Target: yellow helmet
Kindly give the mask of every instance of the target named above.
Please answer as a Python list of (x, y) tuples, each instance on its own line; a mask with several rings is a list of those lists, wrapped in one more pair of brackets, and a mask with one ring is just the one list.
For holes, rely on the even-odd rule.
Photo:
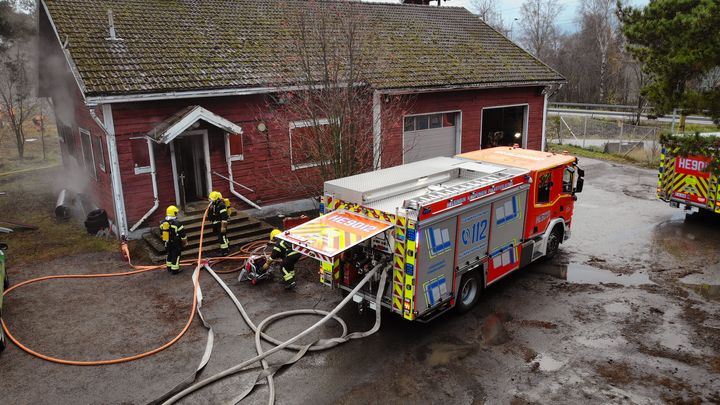
[(174, 217), (178, 214), (179, 210), (178, 207), (174, 206), (175, 205), (171, 205), (167, 207), (166, 211), (166, 215), (169, 216)]
[(273, 240), (276, 236), (280, 234), (282, 232), (278, 229), (273, 229), (270, 234), (270, 240)]
[(218, 199), (222, 199), (222, 195), (221, 193), (216, 191), (212, 191), (209, 195), (210, 202), (211, 201), (217, 201)]

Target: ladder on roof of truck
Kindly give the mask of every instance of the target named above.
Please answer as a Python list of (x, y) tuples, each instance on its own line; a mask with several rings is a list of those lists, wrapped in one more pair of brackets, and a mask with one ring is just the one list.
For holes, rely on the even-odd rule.
[(453, 196), (491, 185), (492, 184), (511, 179), (518, 174), (500, 173), (496, 173), (477, 179), (451, 186), (445, 187), (440, 190), (432, 191), (426, 194), (409, 200), (408, 202), (416, 204), (418, 206), (431, 204)]

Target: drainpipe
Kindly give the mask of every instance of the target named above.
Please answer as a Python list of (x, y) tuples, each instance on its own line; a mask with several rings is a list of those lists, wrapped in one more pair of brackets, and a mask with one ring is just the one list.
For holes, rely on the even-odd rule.
[(378, 171), (381, 167), (382, 130), (381, 123), (382, 116), (381, 113), (382, 106), (381, 99), (381, 93), (376, 90), (373, 93), (372, 105), (373, 127), (373, 169)]
[(156, 168), (153, 142), (150, 138), (146, 138), (148, 146), (149, 155), (151, 172), (150, 171), (153, 191), (153, 205), (145, 215), (136, 223), (130, 228), (130, 232), (134, 231), (151, 215), (156, 211), (159, 206), (159, 199), (157, 181), (156, 172)]
[(91, 117), (99, 127), (105, 132), (108, 148), (108, 153), (110, 165), (110, 174), (113, 193), (113, 197), (115, 213), (116, 230), (116, 234), (122, 238), (126, 236), (127, 232), (127, 227), (120, 174), (119, 162), (118, 158), (116, 140), (114, 132), (114, 126), (112, 118), (112, 110), (110, 105), (103, 105), (103, 116), (107, 125), (100, 120), (96, 114), (92, 105), (87, 105)]

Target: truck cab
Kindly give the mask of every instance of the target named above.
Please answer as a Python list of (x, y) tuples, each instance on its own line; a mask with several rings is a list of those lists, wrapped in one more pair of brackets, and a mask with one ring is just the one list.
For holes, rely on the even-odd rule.
[[(350, 292), (370, 269), (385, 266), (390, 274), (380, 304), (408, 320), (428, 321), (453, 308), (463, 312), (475, 306), (482, 289), (540, 258), (553, 256), (561, 243), (569, 238), (576, 195), (582, 190), (584, 174), (573, 156), (521, 149), (516, 147), (499, 147), (448, 157), (439, 157), (325, 182), (320, 217), (282, 233), (276, 237), (291, 243), (295, 250), (321, 262), (320, 281), (327, 286)], [(355, 294), (355, 301), (373, 303), (382, 279), (379, 275)]]

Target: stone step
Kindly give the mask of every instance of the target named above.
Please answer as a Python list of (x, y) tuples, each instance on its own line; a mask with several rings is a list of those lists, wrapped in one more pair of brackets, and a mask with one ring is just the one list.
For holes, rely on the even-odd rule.
[[(235, 229), (229, 229), (228, 236), (231, 247), (258, 240), (267, 239), (269, 232), (273, 227), (260, 221), (255, 220), (246, 227)], [(142, 237), (157, 254), (164, 254), (166, 251), (158, 231), (157, 233), (153, 232), (145, 233)], [(206, 252), (220, 248), (215, 236), (210, 229), (210, 232), (206, 231), (204, 241), (204, 251)], [(188, 252), (193, 251), (197, 254), (197, 249), (199, 245), (199, 231), (194, 239), (188, 239), (188, 245), (182, 250)]]
[[(242, 219), (229, 221), (228, 226), (228, 234), (238, 230), (249, 229), (263, 224), (262, 222), (256, 219), (247, 217)], [(184, 229), (189, 240), (194, 240), (199, 239), (201, 223), (192, 223), (194, 224), (184, 225)], [(206, 236), (213, 233), (213, 228), (211, 223), (205, 223), (204, 235)], [(157, 238), (161, 238), (161, 230), (157, 227), (150, 230)]]

